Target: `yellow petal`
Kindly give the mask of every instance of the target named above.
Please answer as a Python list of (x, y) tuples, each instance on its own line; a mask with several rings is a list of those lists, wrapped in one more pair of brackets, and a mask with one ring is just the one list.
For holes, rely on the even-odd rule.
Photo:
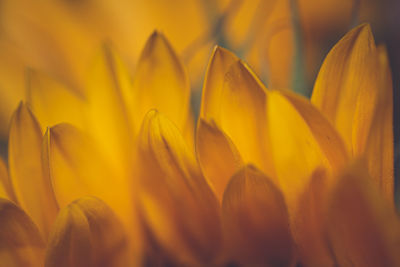
[(124, 97), (126, 93), (130, 88), (124, 88), (130, 86), (128, 73), (123, 67), (116, 55), (109, 46), (104, 45), (102, 50), (94, 59), (88, 71), (86, 83), (86, 93), (88, 101), (88, 131), (98, 143), (107, 156), (107, 158), (115, 167), (120, 169), (128, 166), (130, 157), (132, 133), (132, 124)]
[(190, 90), (189, 81), (185, 70), (180, 60), (172, 47), (162, 33), (154, 32), (148, 40), (142, 52), (136, 71), (134, 78), (133, 88), (135, 111), (135, 122), (139, 126), (147, 112), (152, 109), (156, 109), (163, 113), (175, 123), (182, 130), (188, 118)]
[(43, 73), (32, 70), (30, 70), (27, 75), (27, 101), (44, 129), (47, 127), (63, 122), (70, 123), (80, 128), (83, 128), (85, 124), (84, 113), (84, 105), (87, 105), (83, 96), (78, 94), (61, 83)]
[(129, 186), (124, 178), (117, 175), (111, 168), (109, 164), (98, 149), (95, 142), (87, 135), (73, 126), (68, 124), (60, 124), (48, 129), (44, 137), (43, 148), (44, 169), (45, 173), (53, 183), (55, 195), (61, 207), (64, 207), (77, 198), (89, 195), (100, 197), (105, 201), (119, 214), (124, 214), (128, 217), (129, 203)]
[(245, 167), (233, 176), (224, 194), (222, 206), (222, 212), (223, 224), (226, 235), (226, 244), (231, 258), (246, 266), (291, 266), (294, 259), (294, 247), (289, 225), (288, 211), (282, 194), (280, 191), (269, 178), (255, 168), (250, 165)]
[(26, 213), (10, 201), (0, 198), (0, 266), (5, 267), (21, 267), (19, 266), (36, 267), (43, 266), (45, 244), (38, 229)]
[(400, 248), (400, 223), (399, 218), (393, 208), (386, 200), (382, 198), (374, 184), (370, 180), (365, 164), (356, 163), (345, 170), (339, 177), (338, 182), (330, 194), (330, 200), (328, 206), (326, 220), (326, 229), (332, 252), (336, 260), (336, 265), (341, 266), (399, 266), (400, 262), (400, 255), (398, 252)]
[(197, 137), (196, 148), (199, 162), (205, 177), (211, 184), (221, 203), (222, 199), (223, 193), (228, 182), (232, 175), (240, 169), (243, 163), (240, 154), (228, 136), (221, 131), (216, 124), (212, 121), (209, 123), (200, 118), (196, 136)]
[(394, 160), (393, 121), (393, 90), (391, 74), (386, 50), (384, 46), (378, 46), (379, 74), (380, 81), (379, 94), (379, 98), (377, 108), (372, 124), (368, 139), (366, 151), (366, 156), (368, 163), (368, 168), (372, 177), (377, 183), (387, 200), (394, 204), (394, 168), (393, 164)]
[(15, 203), (17, 203), (17, 201), (13, 187), (11, 181), (9, 177), (7, 168), (2, 158), (0, 158), (0, 198), (5, 198), (14, 202)]
[(220, 116), (219, 118), (221, 100), (225, 78), (225, 74), (227, 73), (229, 69), (232, 64), (239, 60), (236, 56), (227, 50), (221, 47), (216, 46), (211, 57), (206, 73), (202, 95), (202, 98), (200, 115), (202, 118), (215, 120), (218, 125), (220, 122)]
[(74, 266), (78, 267), (97, 266), (106, 266), (108, 267), (127, 266), (127, 240), (122, 226), (113, 212), (105, 203), (98, 199), (93, 197), (87, 197), (76, 200), (66, 207), (62, 209), (56, 220), (53, 232), (50, 237), (46, 255), (45, 267), (50, 267), (55, 266), (60, 267), (64, 267)]
[(48, 237), (48, 232), (55, 217), (58, 211), (58, 206), (56, 202), (50, 180), (43, 174), (42, 170), (41, 151), (42, 135), (39, 123), (26, 105), (21, 103), (12, 118), (9, 139), (9, 168), (10, 176), (16, 195), (18, 201), (21, 206), (32, 218), (39, 228), (44, 237)]
[(139, 137), (138, 166), (141, 185), (139, 192), (144, 218), (149, 228), (163, 248), (170, 253), (179, 261), (190, 264), (198, 263), (209, 264), (219, 251), (220, 239), (220, 231), (218, 201), (200, 171), (194, 156), (187, 147), (177, 128), (165, 117), (152, 109), (145, 117)]
[[(219, 66), (222, 57), (222, 62), (226, 62), (224, 58), (232, 59), (229, 53), (223, 50), (215, 51), (208, 73), (212, 71), (217, 71), (224, 79), (221, 88), (219, 83), (215, 82), (205, 83), (204, 95), (209, 97), (202, 100), (204, 104), (209, 98), (214, 104), (208, 108), (204, 109), (205, 118), (213, 119), (216, 123), (231, 139), (238, 149), (244, 161), (253, 163), (267, 173), (272, 175), (274, 171), (269, 156), (265, 148), (269, 146), (268, 141), (269, 139), (265, 128), (266, 122), (265, 110), (266, 100), (265, 89), (261, 83), (248, 67), (240, 60), (233, 62), (226, 72), (225, 67), (219, 67), (214, 70), (212, 66)], [(215, 92), (207, 92), (210, 90), (215, 90)], [(215, 81), (219, 81), (218, 76)]]
[(348, 157), (344, 144), (338, 134), (324, 117), (307, 100), (295, 95), (278, 91), (269, 91), (267, 99), (267, 119), (268, 123), (267, 130), (271, 139), (269, 151), (272, 155), (277, 181), (286, 198), (290, 212), (293, 212), (298, 204), (298, 199), (309, 183), (309, 181), (315, 169), (322, 166), (327, 169), (329, 173), (337, 171), (346, 161)]
[(329, 245), (325, 239), (323, 226), (324, 220), (324, 211), (327, 191), (329, 187), (327, 174), (326, 170), (319, 168), (313, 174), (309, 184), (300, 197), (298, 208), (295, 212), (294, 217), (294, 223), (292, 224), (294, 237), (297, 246), (299, 262), (303, 265), (312, 267), (327, 266), (334, 266), (334, 260), (329, 250)]
[(363, 24), (350, 31), (334, 46), (327, 56), (321, 68), (316, 81), (312, 97), (312, 102), (326, 115), (339, 131), (352, 154), (359, 155), (364, 152), (367, 139), (375, 107), (378, 88), (376, 70), (376, 49), (371, 30), (369, 25)]

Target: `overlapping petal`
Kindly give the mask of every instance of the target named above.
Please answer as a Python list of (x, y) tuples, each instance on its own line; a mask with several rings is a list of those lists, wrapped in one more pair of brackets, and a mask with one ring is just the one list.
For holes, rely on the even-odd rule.
[(36, 267), (43, 266), (44, 253), (45, 249), (45, 243), (38, 229), (26, 213), (14, 204), (8, 200), (0, 198), (0, 258), (1, 256), (0, 266), (5, 267), (21, 267), (19, 266)]
[(51, 182), (48, 177), (43, 174), (41, 158), (42, 136), (41, 127), (34, 116), (25, 104), (21, 103), (14, 114), (12, 119), (9, 137), (9, 171), (11, 180), (18, 202), (21, 206), (32, 218), (39, 228), (42, 234), (46, 237), (58, 211), (58, 205), (55, 199)]
[(330, 198), (326, 214), (326, 230), (330, 244), (330, 248), (335, 259), (335, 264), (341, 266), (398, 266), (400, 263), (399, 251), (400, 245), (400, 224), (399, 217), (386, 199), (382, 198), (377, 187), (373, 184), (364, 164), (357, 162), (342, 172), (338, 179), (337, 183), (330, 194)]
[(247, 266), (292, 266), (294, 259), (294, 245), (290, 229), (288, 212), (283, 195), (270, 179), (254, 167), (248, 165), (235, 174), (232, 178), (227, 187), (223, 197), (222, 208), (222, 215), (224, 230), (229, 258)]
[(138, 150), (138, 166), (140, 185), (139, 195), (144, 219), (157, 241), (164, 249), (173, 254), (175, 259), (179, 262), (188, 264), (203, 263), (211, 263), (219, 251), (221, 239), (218, 204), (217, 199), (200, 171), (194, 156), (186, 145), (176, 126), (171, 123), (167, 118), (156, 111), (152, 110), (145, 116), (139, 137)]
[(128, 243), (122, 225), (113, 212), (105, 203), (98, 199), (93, 197), (87, 197), (76, 200), (61, 210), (55, 222), (54, 228), (50, 236), (47, 248), (45, 264), (46, 267), (58, 266), (63, 266), (67, 267), (72, 266), (80, 267), (95, 266), (106, 266), (108, 267), (127, 266), (128, 262), (127, 247)]

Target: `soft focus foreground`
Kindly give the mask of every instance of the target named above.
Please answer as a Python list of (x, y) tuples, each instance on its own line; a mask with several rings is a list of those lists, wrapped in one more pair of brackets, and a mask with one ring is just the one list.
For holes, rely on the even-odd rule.
[[(196, 121), (190, 106), (190, 80), (181, 58), (172, 45), (189, 36), (180, 34), (168, 41), (163, 33), (154, 32), (148, 39), (140, 55), (121, 55), (108, 43), (99, 48), (86, 68), (82, 57), (67, 53), (70, 46), (36, 43), (43, 56), (34, 52), (15, 58), (10, 54), (11, 62), (24, 66), (25, 59), (38, 64), (25, 72), (25, 101), (21, 102), (11, 118), (8, 141), (8, 164), (0, 160), (0, 266), (278, 266), (400, 266), (400, 222), (394, 208), (393, 145), (393, 103), (391, 74), (385, 46), (376, 46), (369, 25), (363, 24), (351, 30), (331, 49), (319, 71), (310, 101), (289, 90), (288, 75), (281, 79), (271, 71), (268, 90), (247, 64), (226, 49), (217, 46), (213, 51), (204, 79), (199, 117)], [(37, 17), (12, 7), (16, 2), (10, 2), (8, 16), (24, 17), (45, 32)], [(14, 37), (50, 41), (34, 32), (18, 32), (27, 27), (12, 22)], [(53, 49), (61, 49), (70, 65), (70, 74), (62, 63), (51, 63)], [(65, 27), (75, 33), (74, 20), (55, 19), (56, 23), (45, 27)], [(61, 17), (67, 10), (44, 0), (39, 3)], [(129, 51), (119, 45), (138, 45), (131, 40), (113, 41), (121, 51)], [(104, 24), (104, 32), (126, 29)], [(137, 59), (132, 80), (129, 62)], [(89, 38), (101, 38), (83, 34), (76, 37), (83, 42)], [(75, 13), (79, 18), (95, 21), (96, 17), (80, 17)]]

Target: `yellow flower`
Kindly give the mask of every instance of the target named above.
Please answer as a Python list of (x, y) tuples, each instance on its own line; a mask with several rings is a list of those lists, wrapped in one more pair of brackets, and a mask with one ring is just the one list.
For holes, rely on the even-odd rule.
[(384, 48), (376, 48), (368, 25), (361, 25), (348, 33), (329, 53), (318, 76), (311, 101), (289, 91), (267, 89), (246, 64), (226, 49), (218, 47), (213, 52), (205, 77), (200, 114), (194, 141), (189, 81), (184, 67), (173, 48), (162, 34), (156, 32), (150, 36), (141, 54), (132, 82), (123, 61), (108, 44), (103, 47), (84, 76), (84, 90), (79, 92), (39, 71), (30, 70), (27, 81), (27, 104), (21, 103), (12, 118), (9, 136), (8, 174), (4, 162), (0, 161), (0, 197), (8, 198), (0, 200), (0, 262), (10, 266), (138, 266), (148, 265), (223, 266), (230, 264), (258, 266), (399, 266), (399, 221), (393, 206), (393, 177), (392, 92), (388, 63)]

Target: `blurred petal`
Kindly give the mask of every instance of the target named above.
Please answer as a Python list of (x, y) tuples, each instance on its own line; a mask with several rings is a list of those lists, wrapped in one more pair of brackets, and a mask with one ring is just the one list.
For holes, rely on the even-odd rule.
[(93, 197), (87, 197), (76, 200), (63, 209), (58, 216), (55, 223), (54, 229), (50, 237), (46, 255), (45, 267), (50, 267), (54, 266), (61, 267), (66, 267), (73, 266), (77, 267), (98, 266), (112, 267), (121, 266), (127, 266), (127, 240), (121, 224), (111, 209), (105, 203), (98, 199)]
[(378, 88), (376, 70), (376, 50), (374, 41), (369, 24), (363, 24), (350, 31), (333, 47), (327, 56), (321, 68), (316, 81), (312, 97), (312, 101), (329, 119), (335, 126), (344, 139), (347, 146), (353, 155), (359, 155), (364, 152), (368, 134), (370, 130), (373, 113), (375, 109)]
[(226, 233), (226, 244), (231, 258), (247, 266), (291, 266), (294, 258), (294, 249), (292, 237), (290, 232), (289, 223), (288, 211), (282, 194), (272, 181), (262, 173), (250, 165), (245, 167), (233, 176), (225, 191), (222, 206), (223, 225)]
[(235, 55), (222, 47), (216, 46), (211, 57), (206, 74), (204, 82), (203, 93), (202, 98), (200, 115), (202, 118), (215, 120), (217, 124), (220, 124), (220, 105), (222, 95), (225, 76), (229, 69), (232, 64), (239, 60)]
[(0, 198), (5, 198), (14, 202), (15, 203), (17, 203), (17, 201), (13, 187), (10, 179), (8, 173), (8, 171), (3, 159), (0, 156)]
[(393, 165), (394, 159), (393, 122), (393, 90), (391, 74), (386, 50), (384, 46), (378, 46), (378, 57), (379, 63), (378, 67), (380, 71), (380, 77), (379, 98), (376, 112), (372, 123), (371, 130), (368, 139), (366, 151), (366, 155), (368, 163), (368, 168), (372, 177), (376, 182), (388, 201), (394, 204), (394, 167)]
[(45, 244), (38, 229), (26, 213), (10, 201), (0, 198), (0, 266), (9, 267), (18, 267), (22, 266), (31, 267), (36, 267), (43, 266)]
[(50, 180), (44, 175), (42, 170), (41, 151), (42, 135), (39, 123), (25, 104), (21, 103), (12, 118), (9, 139), (9, 170), (12, 183), (13, 184), (17, 199), (22, 208), (30, 215), (39, 228), (44, 237), (48, 237), (48, 232), (58, 211), (58, 206), (56, 202)]
[(27, 100), (33, 111), (44, 129), (47, 127), (52, 126), (58, 123), (64, 122), (73, 124), (79, 128), (83, 128), (85, 121), (83, 111), (84, 113), (84, 105), (86, 105), (84, 98), (68, 88), (64, 85), (50, 77), (42, 73), (36, 71), (30, 70), (27, 76), (28, 83), (27, 87)]
[(136, 70), (133, 87), (135, 111), (135, 122), (138, 127), (148, 111), (155, 108), (162, 112), (176, 124), (181, 131), (188, 120), (190, 89), (189, 81), (185, 70), (180, 60), (172, 47), (163, 34), (154, 32), (148, 40), (143, 50)]
[(324, 204), (326, 200), (326, 195), (329, 184), (326, 170), (322, 169), (316, 169), (313, 174), (309, 184), (305, 189), (300, 198), (298, 208), (294, 215), (293, 231), (299, 255), (299, 261), (302, 265), (312, 267), (327, 266), (334, 266), (334, 260), (329, 250), (329, 245), (325, 238), (323, 226), (324, 220)]
[(366, 168), (363, 164), (356, 163), (344, 171), (339, 177), (337, 185), (333, 188), (328, 206), (326, 221), (327, 232), (332, 251), (336, 259), (336, 265), (341, 266), (399, 266), (400, 262), (400, 222), (398, 216), (390, 204), (386, 200), (382, 198), (377, 189), (370, 180)]
[(269, 152), (272, 156), (277, 178), (281, 189), (285, 196), (288, 206), (290, 212), (294, 212), (298, 203), (298, 199), (309, 183), (311, 177), (316, 168), (323, 167), (327, 169), (329, 173), (337, 171), (346, 161), (348, 158), (343, 142), (335, 130), (323, 116), (306, 100), (298, 96), (278, 91), (269, 91), (267, 98), (267, 112), (268, 130), (271, 140), (271, 146)]
[(218, 198), (221, 202), (224, 191), (227, 184), (232, 175), (237, 172), (243, 163), (239, 152), (228, 136), (223, 133), (213, 121), (209, 123), (202, 119), (200, 119), (196, 136), (197, 136), (196, 149), (200, 166), (201, 166), (205, 177), (211, 184)]
[(124, 97), (125, 93), (131, 89), (126, 87), (130, 87), (129, 76), (114, 52), (108, 45), (104, 45), (102, 50), (93, 60), (87, 75), (86, 91), (89, 107), (87, 128), (89, 132), (98, 143), (107, 156), (107, 160), (117, 168), (120, 169), (126, 167), (131, 162), (127, 162), (130, 157), (132, 132), (130, 116), (128, 111)]
[(48, 129), (45, 135), (43, 145), (43, 151), (44, 167), (45, 173), (53, 183), (55, 195), (61, 207), (64, 207), (74, 200), (81, 197), (89, 195), (100, 197), (120, 215), (129, 217), (130, 200), (128, 191), (130, 190), (129, 185), (124, 178), (117, 175), (111, 168), (109, 164), (98, 149), (95, 142), (87, 135), (73, 126), (68, 124), (60, 124)]
[(218, 201), (200, 171), (194, 156), (187, 147), (177, 128), (165, 117), (152, 109), (145, 117), (139, 137), (139, 174), (141, 186), (139, 191), (144, 217), (150, 229), (160, 244), (179, 261), (189, 264), (200, 263), (204, 264), (210, 263), (218, 252), (220, 243), (220, 231)]

